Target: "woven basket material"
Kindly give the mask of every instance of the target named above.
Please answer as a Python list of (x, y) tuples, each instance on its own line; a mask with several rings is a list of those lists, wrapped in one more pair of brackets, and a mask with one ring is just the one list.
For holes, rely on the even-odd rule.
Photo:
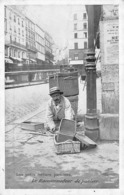
[(75, 153), (79, 153), (80, 151), (80, 142), (78, 141), (67, 140), (67, 141), (59, 143), (56, 141), (56, 136), (58, 135), (55, 135), (54, 140), (55, 147), (56, 149), (56, 153), (59, 154)]
[(78, 72), (71, 72), (67, 73), (57, 73), (59, 74), (49, 76), (49, 88), (51, 88), (55, 86), (57, 86), (60, 88), (60, 92), (61, 91), (65, 94), (63, 95), (67, 97), (70, 96), (74, 96), (79, 94), (79, 90), (78, 77)]

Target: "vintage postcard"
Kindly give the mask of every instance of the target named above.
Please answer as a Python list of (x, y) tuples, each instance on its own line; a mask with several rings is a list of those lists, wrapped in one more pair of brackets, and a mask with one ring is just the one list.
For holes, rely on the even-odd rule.
[(86, 194), (98, 193), (102, 194), (106, 193), (111, 194), (123, 194), (123, 155), (122, 149), (124, 140), (123, 133), (123, 104), (119, 106), (121, 102), (123, 94), (123, 59), (123, 1), (61, 1), (38, 1), (34, 2), (33, 1), (1, 1), (0, 5), (1, 15), (0, 13), (1, 21), (0, 38), (1, 42), (0, 51), (1, 64), (0, 75), (1, 89), (0, 87), (1, 108), (0, 115), (2, 119), (0, 123), (1, 131), (1, 139), (0, 150), (1, 154), (0, 167), (0, 173), (1, 185), (0, 195), (7, 194), (39, 194), (43, 193), (50, 194), (80, 194), (84, 192)]

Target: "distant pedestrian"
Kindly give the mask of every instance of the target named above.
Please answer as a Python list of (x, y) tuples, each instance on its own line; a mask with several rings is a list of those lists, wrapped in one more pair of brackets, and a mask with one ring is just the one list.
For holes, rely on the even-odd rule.
[(73, 120), (75, 115), (73, 109), (72, 109), (70, 101), (65, 97), (61, 94), (63, 94), (58, 87), (54, 87), (50, 89), (50, 93), (49, 94), (51, 97), (49, 101), (48, 102), (48, 103), (46, 111), (46, 128), (53, 132), (56, 130), (60, 123), (61, 119), (65, 118), (66, 119)]

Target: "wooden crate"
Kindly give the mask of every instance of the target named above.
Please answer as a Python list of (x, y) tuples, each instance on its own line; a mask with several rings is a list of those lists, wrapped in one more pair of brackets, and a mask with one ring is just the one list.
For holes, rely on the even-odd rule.
[(34, 122), (28, 121), (24, 121), (26, 122), (21, 123), (21, 129), (33, 131), (42, 130), (44, 130), (44, 123)]

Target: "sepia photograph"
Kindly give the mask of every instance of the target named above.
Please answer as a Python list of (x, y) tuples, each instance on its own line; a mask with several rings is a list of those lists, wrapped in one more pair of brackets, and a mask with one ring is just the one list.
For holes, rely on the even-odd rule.
[(114, 189), (119, 190), (120, 186), (120, 158), (119, 154), (120, 146), (120, 138), (119, 134), (120, 124), (120, 100), (119, 73), (120, 69), (119, 56), (119, 41), (120, 17), (119, 12), (120, 6), (118, 2), (102, 4), (88, 4), (84, 1), (77, 3), (59, 3), (37, 4), (27, 3), (19, 4), (15, 2), (13, 3), (6, 2), (3, 7), (4, 11), (4, 30), (3, 28), (4, 52), (3, 58), (4, 64), (4, 87), (5, 139), (4, 147), (5, 153), (5, 190), (10, 189), (80, 189), (87, 189), (91, 190), (96, 189)]

